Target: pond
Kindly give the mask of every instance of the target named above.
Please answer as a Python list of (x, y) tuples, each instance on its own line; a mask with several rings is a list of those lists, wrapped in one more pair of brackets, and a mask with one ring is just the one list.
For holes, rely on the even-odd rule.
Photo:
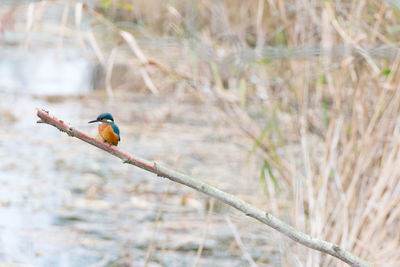
[[(111, 101), (97, 92), (92, 92), (85, 96), (51, 97), (34, 97), (27, 94), (16, 94), (2, 91), (1, 98), (0, 184), (0, 262), (13, 262), (31, 264), (35, 266), (88, 266), (99, 263), (95, 266), (106, 266), (110, 263), (144, 265), (151, 247), (150, 266), (184, 266), (193, 264), (206, 227), (209, 199), (189, 189), (128, 165), (98, 149), (62, 133), (48, 125), (36, 124), (35, 107), (43, 108), (77, 128), (96, 136), (96, 126), (86, 123), (103, 111), (112, 112), (121, 130), (121, 141), (118, 147), (128, 153), (166, 164), (185, 173), (193, 175), (232, 193), (252, 196), (253, 187), (248, 175), (255, 172), (254, 167), (249, 167), (248, 154), (239, 135), (226, 124), (217, 108), (209, 105), (200, 105), (184, 99), (173, 99), (125, 92)], [(210, 217), (200, 264), (216, 263), (220, 266), (242, 266), (247, 263), (236, 246), (232, 230), (226, 225), (226, 216), (230, 216), (239, 229), (243, 237), (260, 244), (249, 251), (256, 259), (262, 256), (268, 235), (255, 235), (257, 231), (267, 232), (265, 227), (239, 215), (220, 203), (216, 203)]]
[[(33, 35), (28, 49), (24, 45), (24, 23), (17, 23), (14, 31), (6, 31), (0, 45), (0, 266), (101, 266), (192, 266), (197, 262), (199, 266), (242, 266), (250, 264), (243, 255), (247, 253), (260, 265), (280, 264), (279, 249), (271, 250), (270, 231), (262, 225), (192, 190), (128, 165), (98, 149), (68, 136), (51, 126), (37, 123), (35, 108), (42, 108), (75, 127), (93, 136), (97, 136), (97, 126), (86, 123), (104, 112), (112, 112), (121, 131), (121, 141), (118, 147), (123, 151), (146, 159), (163, 163), (241, 197), (255, 200), (259, 194), (257, 161), (247, 153), (251, 145), (228, 121), (217, 105), (203, 101), (189, 91), (165, 92), (157, 96), (148, 93), (125, 90), (116, 91), (113, 100), (102, 90), (94, 90), (99, 66), (93, 55), (68, 42), (64, 41), (61, 55), (58, 45), (43, 45), (43, 43), (59, 43), (47, 36)], [(245, 246), (239, 248), (237, 242), (240, 235)], [(50, 15), (56, 18), (60, 10)]]

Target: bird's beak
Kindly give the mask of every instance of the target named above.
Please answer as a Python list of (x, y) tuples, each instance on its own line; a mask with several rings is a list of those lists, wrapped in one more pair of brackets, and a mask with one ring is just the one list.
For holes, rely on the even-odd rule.
[(91, 123), (98, 122), (100, 121), (96, 119), (96, 120), (89, 121), (88, 123)]

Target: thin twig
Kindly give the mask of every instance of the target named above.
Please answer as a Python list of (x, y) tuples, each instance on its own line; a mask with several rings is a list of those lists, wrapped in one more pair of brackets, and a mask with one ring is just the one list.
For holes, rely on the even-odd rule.
[(274, 216), (268, 212), (263, 211), (237, 197), (222, 191), (199, 180), (184, 174), (180, 173), (154, 162), (153, 163), (146, 160), (131, 156), (121, 151), (110, 145), (90, 137), (82, 132), (67, 125), (63, 121), (49, 115), (47, 111), (37, 109), (37, 115), (41, 120), (41, 122), (49, 124), (66, 133), (70, 136), (78, 138), (107, 152), (121, 159), (124, 163), (128, 163), (153, 173), (160, 177), (164, 177), (172, 181), (185, 185), (205, 194), (221, 201), (239, 210), (248, 216), (253, 218), (273, 228), (296, 242), (308, 247), (331, 255), (353, 266), (373, 266), (366, 262), (335, 244), (312, 237), (295, 229), (289, 225)]
[(154, 249), (154, 241), (156, 237), (157, 232), (159, 227), (160, 221), (163, 211), (163, 206), (169, 193), (171, 182), (169, 182), (166, 191), (163, 193), (160, 205), (158, 208), (157, 214), (155, 219), (154, 226), (150, 243), (148, 247), (145, 264), (144, 266), (147, 267), (149, 263), (153, 253)]
[(214, 209), (214, 201), (215, 200), (211, 199), (209, 201), (209, 210), (206, 218), (206, 222), (203, 234), (201, 240), (199, 248), (198, 248), (196, 257), (195, 262), (192, 266), (197, 267), (199, 263), (204, 247), (205, 242), (208, 231), (209, 225), (210, 225), (211, 217), (212, 214)]
[(230, 219), (229, 216), (226, 216), (225, 219), (232, 232), (236, 242), (239, 248), (242, 252), (243, 256), (248, 262), (251, 267), (257, 267), (258, 265), (256, 264), (251, 256), (247, 250), (241, 239), (240, 235), (237, 229)]

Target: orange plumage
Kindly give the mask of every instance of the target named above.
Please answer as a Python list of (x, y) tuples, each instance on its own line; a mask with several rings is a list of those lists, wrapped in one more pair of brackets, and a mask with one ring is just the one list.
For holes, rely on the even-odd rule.
[(109, 113), (102, 113), (94, 120), (87, 122), (90, 123), (101, 122), (101, 123), (98, 128), (98, 132), (105, 142), (109, 143), (116, 146), (120, 140), (120, 132), (118, 126), (114, 123), (114, 119), (112, 115)]
[(102, 138), (107, 142), (113, 145), (117, 146), (118, 142), (120, 138), (119, 137), (114, 131), (112, 127), (109, 123), (101, 123), (98, 128), (99, 133)]

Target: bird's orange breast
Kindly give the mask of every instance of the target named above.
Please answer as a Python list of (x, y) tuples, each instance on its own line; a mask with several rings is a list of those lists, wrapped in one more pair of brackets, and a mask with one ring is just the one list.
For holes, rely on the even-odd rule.
[(101, 123), (98, 128), (99, 133), (102, 138), (107, 142), (116, 146), (117, 146), (119, 140), (119, 136), (116, 133), (115, 134), (111, 125), (107, 123)]

